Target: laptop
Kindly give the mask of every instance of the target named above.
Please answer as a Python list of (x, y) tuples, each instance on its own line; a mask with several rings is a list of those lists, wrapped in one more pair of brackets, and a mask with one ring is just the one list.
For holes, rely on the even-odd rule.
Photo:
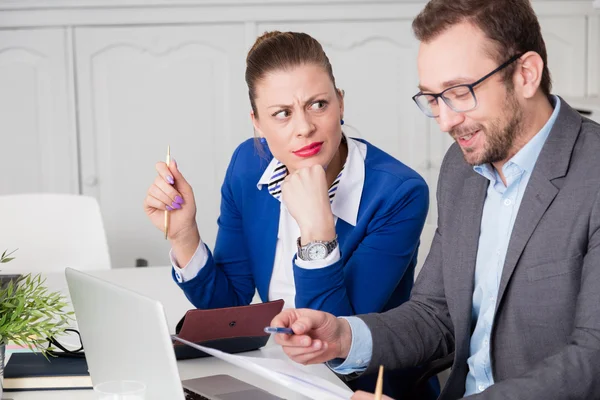
[(163, 307), (160, 302), (77, 270), (67, 267), (65, 273), (72, 303), (81, 335), (90, 374), (93, 384), (114, 380), (132, 380), (141, 381), (146, 384), (146, 399), (233, 400), (251, 400), (255, 399), (278, 400), (282, 399), (256, 387), (227, 375), (218, 375), (181, 381), (179, 375), (174, 351)]

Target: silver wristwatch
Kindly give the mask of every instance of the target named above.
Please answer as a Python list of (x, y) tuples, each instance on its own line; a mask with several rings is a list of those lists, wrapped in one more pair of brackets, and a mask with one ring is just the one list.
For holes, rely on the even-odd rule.
[(310, 242), (303, 246), (301, 244), (301, 240), (300, 236), (297, 240), (297, 244), (298, 250), (297, 255), (301, 260), (306, 261), (322, 260), (332, 253), (334, 249), (338, 246), (337, 236), (331, 241), (314, 241)]

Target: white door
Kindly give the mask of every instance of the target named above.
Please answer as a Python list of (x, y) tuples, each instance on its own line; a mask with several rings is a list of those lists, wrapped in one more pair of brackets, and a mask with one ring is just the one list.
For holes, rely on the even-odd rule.
[(168, 265), (168, 245), (160, 231), (153, 227), (144, 214), (142, 205), (147, 189), (156, 176), (155, 162), (164, 160), (168, 144), (180, 168), (194, 188), (198, 207), (198, 222), (202, 237), (210, 246), (214, 243), (220, 199), (220, 187), (232, 152), (242, 139), (253, 136), (249, 116), (249, 105), (244, 80), (245, 56), (244, 26), (233, 25), (211, 26), (81, 28), (76, 30), (76, 52), (81, 141), (83, 193), (95, 196), (99, 201), (105, 221), (113, 267), (133, 266), (136, 258), (145, 258), (152, 265)]
[(396, 21), (315, 23), (310, 22), (289, 24), (259, 24), (259, 32), (276, 29), (281, 30), (304, 31), (320, 41), (332, 64), (337, 86), (345, 91), (345, 131), (348, 135), (361, 137), (397, 158), (421, 174), (426, 180), (430, 188), (430, 219), (435, 210), (435, 188), (437, 173), (431, 161), (432, 151), (439, 152), (439, 147), (448, 148), (445, 136), (435, 130), (413, 101), (412, 96), (418, 92), (417, 56), (418, 42), (413, 35), (410, 20), (394, 20)]
[(63, 29), (29, 29), (25, 30), (0, 30), (0, 171), (0, 195), (7, 194), (45, 192), (78, 193), (77, 148), (72, 97), (71, 75), (68, 65), (67, 36)]
[[(588, 65), (588, 89), (587, 96), (592, 97), (596, 97), (600, 96), (600, 13), (596, 16), (588, 16), (588, 41), (587, 45)], [(600, 0), (598, 3), (600, 9)]]
[(587, 28), (586, 16), (568, 16), (566, 17), (540, 17), (540, 23), (548, 54), (548, 64), (553, 82), (553, 93), (561, 96), (580, 97), (586, 95), (587, 66), (586, 62)]

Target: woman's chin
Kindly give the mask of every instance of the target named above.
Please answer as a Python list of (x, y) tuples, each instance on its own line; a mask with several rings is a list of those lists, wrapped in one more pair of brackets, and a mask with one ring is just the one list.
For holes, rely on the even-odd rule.
[(323, 154), (318, 154), (318, 155), (300, 160), (294, 160), (294, 162), (290, 162), (290, 165), (286, 164), (289, 170), (297, 170), (305, 168), (309, 168), (317, 165), (321, 165), (325, 170), (330, 161), (324, 160)]

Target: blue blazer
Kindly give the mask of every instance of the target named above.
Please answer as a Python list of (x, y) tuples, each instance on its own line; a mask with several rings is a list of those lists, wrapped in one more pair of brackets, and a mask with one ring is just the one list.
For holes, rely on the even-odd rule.
[[(296, 307), (323, 310), (337, 316), (344, 316), (389, 310), (408, 300), (413, 281), (419, 239), (427, 214), (429, 197), (427, 185), (420, 175), (391, 156), (365, 141), (367, 148), (364, 185), (355, 227), (338, 217), (336, 228), (342, 258), (331, 266), (319, 269), (304, 269), (297, 266), (294, 259), (289, 261), (293, 268), (296, 288)], [(258, 190), (256, 185), (273, 157), (265, 146), (265, 155), (257, 149), (254, 138), (241, 143), (234, 153), (224, 179), (216, 245), (213, 254), (209, 251), (208, 261), (195, 278), (179, 284), (190, 301), (198, 308), (204, 309), (246, 305), (251, 301), (257, 288), (262, 301), (268, 301), (268, 293), (273, 268), (279, 224), (280, 202), (271, 196), (266, 188)]]

